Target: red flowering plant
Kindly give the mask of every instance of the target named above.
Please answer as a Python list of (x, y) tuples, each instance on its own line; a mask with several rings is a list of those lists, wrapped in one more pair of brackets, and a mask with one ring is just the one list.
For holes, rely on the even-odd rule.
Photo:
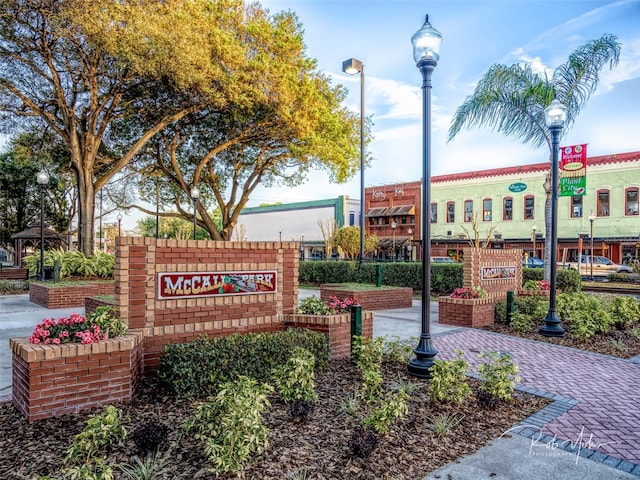
[(73, 313), (68, 317), (63, 317), (57, 320), (53, 318), (45, 318), (42, 323), (38, 324), (29, 338), (29, 343), (40, 344), (54, 344), (73, 343), (92, 344), (112, 337), (125, 335), (127, 328), (123, 321), (114, 316), (112, 307), (100, 307), (88, 315)]
[(477, 298), (483, 298), (487, 296), (487, 292), (482, 288), (477, 286), (475, 287), (468, 287), (456, 288), (450, 295), (451, 298), (472, 299)]
[(326, 302), (329, 307), (333, 309), (337, 313), (346, 313), (350, 312), (350, 307), (354, 305), (359, 305), (359, 301), (354, 297), (347, 297), (342, 300), (335, 296), (329, 296), (329, 300)]

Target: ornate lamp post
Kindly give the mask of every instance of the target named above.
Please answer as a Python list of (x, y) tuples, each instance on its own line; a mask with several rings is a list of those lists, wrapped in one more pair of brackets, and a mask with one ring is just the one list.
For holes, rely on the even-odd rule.
[(566, 120), (566, 114), (567, 108), (556, 99), (551, 103), (545, 110), (545, 120), (552, 136), (551, 190), (551, 230), (550, 273), (550, 288), (549, 307), (547, 315), (545, 318), (545, 323), (540, 329), (541, 334), (548, 337), (562, 337), (566, 334), (556, 313), (556, 289), (557, 249), (557, 215), (558, 193), (558, 160), (559, 138)]
[(431, 202), (431, 170), (430, 161), (431, 139), (431, 77), (439, 58), (439, 50), (443, 35), (431, 26), (427, 14), (424, 24), (411, 38), (414, 58), (422, 76), (423, 108), (423, 126), (422, 131), (423, 143), (422, 168), (423, 166), (421, 217), (422, 243), (422, 282), (421, 333), (419, 342), (414, 351), (416, 357), (411, 359), (408, 364), (408, 373), (414, 376), (427, 379), (431, 377), (430, 370), (433, 365), (437, 351), (432, 342), (430, 331), (430, 310), (431, 274), (430, 270), (431, 234), (431, 228), (427, 209)]
[(40, 188), (40, 262), (39, 281), (45, 281), (44, 266), (44, 249), (45, 245), (44, 234), (44, 202), (45, 190), (49, 181), (49, 175), (43, 168), (37, 175), (37, 182)]
[(594, 243), (593, 228), (595, 217), (593, 210), (589, 214), (590, 228), (590, 281), (594, 281), (593, 272), (593, 255)]
[[(122, 236), (121, 235), (121, 224), (122, 218), (123, 218), (121, 213), (118, 213), (117, 217), (118, 225), (118, 237)], [(156, 237), (157, 239), (157, 236)]]
[(537, 257), (536, 246), (536, 236), (537, 228), (535, 224), (532, 227), (532, 235), (533, 253), (533, 257)]
[(200, 190), (195, 186), (190, 189), (190, 196), (193, 201), (193, 239), (196, 240), (197, 218), (197, 202), (200, 196)]
[(365, 193), (364, 182), (364, 169), (365, 157), (364, 134), (364, 86), (365, 76), (362, 62), (354, 58), (343, 61), (342, 72), (352, 75), (360, 73), (360, 217), (359, 221), (360, 225), (360, 239), (359, 262), (360, 265), (364, 262), (364, 198)]

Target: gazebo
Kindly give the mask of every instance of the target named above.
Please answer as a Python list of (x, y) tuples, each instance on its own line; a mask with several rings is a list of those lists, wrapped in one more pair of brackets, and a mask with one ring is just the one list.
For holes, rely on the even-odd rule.
[[(28, 247), (32, 247), (34, 251), (40, 249), (41, 232), (39, 224), (31, 224), (23, 231), (10, 236), (14, 241), (15, 254), (14, 261), (15, 266), (21, 267), (23, 257), (26, 256)], [(52, 229), (45, 227), (44, 234), (45, 250), (59, 247), (67, 244), (62, 236)]]

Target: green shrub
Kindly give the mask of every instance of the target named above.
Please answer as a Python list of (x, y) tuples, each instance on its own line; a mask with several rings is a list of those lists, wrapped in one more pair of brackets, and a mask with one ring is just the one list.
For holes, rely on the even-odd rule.
[[(299, 269), (299, 280), (301, 284), (344, 283), (354, 283), (377, 284), (378, 266), (382, 267), (382, 284), (390, 286), (408, 287), (417, 292), (422, 290), (422, 264), (418, 262), (365, 263), (361, 265), (357, 262), (351, 261), (301, 261)], [(431, 264), (431, 290), (434, 295), (449, 295), (455, 288), (463, 287), (462, 272), (462, 264)]]
[(268, 444), (268, 429), (263, 423), (262, 414), (269, 405), (268, 396), (273, 390), (271, 386), (259, 383), (251, 378), (241, 376), (235, 381), (224, 384), (215, 398), (198, 406), (194, 414), (183, 426), (185, 433), (204, 443), (204, 452), (213, 466), (210, 470), (217, 475), (241, 472), (252, 454), (262, 452)]
[[(519, 331), (529, 331), (541, 320), (545, 317), (548, 310), (548, 301), (547, 297), (541, 296), (517, 296), (514, 301), (514, 310), (509, 325), (513, 328)], [(503, 324), (507, 324), (506, 311), (506, 302), (496, 302), (494, 313), (494, 319), (495, 323)]]
[(360, 336), (355, 338), (354, 347), (354, 360), (356, 364), (361, 370), (363, 378), (363, 384), (360, 395), (363, 400), (368, 403), (372, 403), (379, 399), (381, 395), (383, 378), (381, 372), (382, 359), (384, 348), (384, 340), (381, 336), (374, 339)]
[(308, 297), (301, 300), (295, 312), (299, 314), (316, 315), (331, 315), (336, 313), (334, 309), (318, 297), (314, 295), (309, 297)]
[(125, 322), (116, 316), (117, 309), (113, 306), (106, 305), (98, 307), (93, 311), (87, 314), (86, 315), (86, 323), (89, 325), (96, 325), (100, 327), (100, 331), (108, 333), (109, 338), (124, 336), (127, 331), (127, 326)]
[[(60, 278), (66, 278), (74, 276), (109, 278), (113, 278), (115, 267), (115, 259), (114, 255), (105, 253), (97, 250), (92, 256), (88, 257), (79, 251), (67, 251), (62, 248), (49, 250), (44, 252), (44, 263), (45, 267), (53, 267), (56, 263), (60, 265)], [(24, 262), (31, 275), (35, 275), (37, 273), (40, 260), (40, 252), (36, 250), (35, 254), (24, 257)]]
[(456, 350), (457, 360), (435, 360), (434, 365), (430, 370), (431, 378), (429, 393), (432, 400), (439, 402), (463, 403), (472, 393), (471, 389), (467, 382), (467, 373), (469, 366), (468, 362), (464, 360), (462, 351)]
[(407, 391), (403, 389), (399, 389), (380, 402), (362, 422), (364, 426), (373, 430), (379, 434), (386, 434), (395, 419), (404, 417), (408, 411), (407, 402), (409, 395)]
[(542, 280), (544, 277), (544, 268), (522, 268), (523, 285), (530, 281), (534, 281), (534, 282)]
[(640, 301), (633, 297), (629, 296), (612, 296), (608, 302), (608, 306), (615, 324), (616, 328), (623, 330), (633, 326), (635, 324), (640, 320)]
[(315, 393), (314, 372), (315, 359), (309, 351), (301, 347), (296, 347), (293, 351), (287, 362), (283, 365), (274, 369), (273, 375), (278, 393), (282, 401), (286, 403), (298, 400), (311, 402), (317, 400), (317, 394)]
[(29, 289), (29, 282), (25, 280), (0, 280), (0, 295), (13, 294), (28, 293)]
[(507, 401), (512, 399), (516, 384), (520, 379), (517, 374), (519, 368), (513, 363), (511, 355), (494, 351), (482, 353), (478, 356), (482, 359), (482, 363), (478, 367), (479, 378), (482, 382), (480, 389), (488, 394), (492, 397), (500, 400)]
[(192, 342), (166, 345), (162, 355), (159, 376), (178, 397), (195, 398), (205, 398), (215, 394), (222, 384), (234, 380), (242, 375), (251, 377), (261, 382), (270, 382), (273, 368), (285, 364), (295, 347), (304, 347), (312, 353), (315, 359), (315, 370), (323, 370), (328, 366), (329, 348), (327, 338), (324, 334), (303, 329), (290, 329), (285, 331), (273, 333), (259, 333), (235, 334), (214, 339), (203, 336)]
[(63, 478), (82, 480), (106, 479), (113, 478), (113, 467), (104, 461), (103, 456), (105, 448), (124, 439), (126, 435), (126, 431), (122, 423), (122, 411), (114, 406), (106, 406), (101, 414), (92, 415), (88, 420), (82, 432), (76, 435), (72, 443), (67, 450), (64, 460), (65, 468)]
[(573, 293), (578, 292), (582, 290), (582, 282), (581, 277), (578, 271), (574, 270), (557, 270), (556, 281), (556, 288), (561, 291), (565, 293)]
[[(607, 280), (611, 282), (622, 283), (636, 284), (640, 284), (640, 274), (636, 273), (629, 274), (623, 273), (616, 273), (607, 275)], [(635, 266), (634, 265), (634, 269), (639, 267)]]
[(570, 294), (564, 293), (558, 296), (557, 303), (557, 311), (558, 315), (566, 325), (571, 334), (579, 338), (584, 339), (589, 338), (598, 333), (607, 333), (614, 321), (609, 308), (606, 306), (607, 298), (583, 293), (576, 293)]

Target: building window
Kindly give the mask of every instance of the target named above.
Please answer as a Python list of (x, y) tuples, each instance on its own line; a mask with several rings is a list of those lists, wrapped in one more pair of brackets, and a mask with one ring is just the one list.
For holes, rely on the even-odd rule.
[(473, 217), (473, 201), (471, 200), (467, 200), (465, 201), (464, 202), (464, 222), (471, 222)]
[(534, 196), (530, 195), (524, 197), (524, 218), (525, 220), (529, 219), (533, 219), (535, 218), (534, 201)]
[(571, 196), (571, 210), (570, 214), (571, 218), (581, 218), (583, 215), (583, 196)]
[(508, 221), (514, 220), (513, 219), (513, 200), (511, 197), (507, 197), (503, 199), (503, 220)]
[(355, 212), (349, 212), (349, 224), (350, 226), (354, 226), (355, 224)]
[(455, 223), (455, 202), (447, 202), (447, 223)]
[(483, 200), (483, 221), (492, 221), (492, 199), (486, 198), (484, 199)]
[(430, 207), (430, 223), (437, 223), (437, 203), (431, 203)]
[(410, 224), (413, 224), (411, 225), (415, 224), (415, 216), (413, 215), (411, 215), (409, 219), (410, 220)]
[(632, 187), (625, 190), (625, 211), (626, 215), (639, 215), (639, 187)]
[(609, 195), (610, 195), (608, 190), (599, 190), (597, 193), (597, 217), (608, 217), (610, 209), (609, 199)]

